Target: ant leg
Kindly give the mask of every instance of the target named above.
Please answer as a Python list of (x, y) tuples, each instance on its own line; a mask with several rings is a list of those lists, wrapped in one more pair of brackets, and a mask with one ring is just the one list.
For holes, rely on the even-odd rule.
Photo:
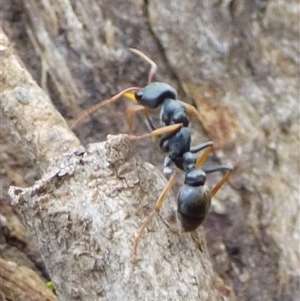
[(228, 180), (232, 172), (232, 168), (227, 166), (218, 166), (216, 167), (209, 167), (203, 168), (203, 170), (205, 173), (209, 173), (219, 171), (227, 171), (225, 175), (223, 177), (215, 186), (211, 191), (211, 195), (212, 197), (216, 195), (216, 194), (219, 190)]
[(149, 131), (152, 131), (157, 129), (154, 125), (151, 118), (149, 117), (151, 116), (146, 116), (145, 121), (147, 127)]
[(136, 101), (136, 100), (129, 97), (128, 95), (131, 94), (128, 92), (136, 92), (140, 90), (140, 88), (138, 87), (131, 87), (122, 91), (111, 98), (96, 104), (85, 110), (78, 116), (72, 125), (71, 128), (72, 129), (76, 128), (85, 118), (96, 111), (102, 107), (112, 103), (116, 101), (125, 95), (125, 96), (131, 100)]
[(139, 112), (139, 111), (143, 113), (144, 116), (148, 117), (149, 115), (149, 109), (143, 106), (139, 105), (137, 105), (127, 108), (126, 113), (129, 125), (130, 132), (131, 131), (132, 131), (134, 127), (133, 116), (135, 113)]
[(129, 49), (130, 51), (139, 56), (151, 65), (151, 66), (148, 77), (148, 83), (151, 83), (154, 75), (157, 70), (157, 66), (155, 62), (150, 59), (150, 58), (140, 51), (136, 49), (130, 48)]
[(207, 148), (207, 149), (202, 156), (198, 159), (196, 163), (196, 167), (201, 167), (205, 162), (212, 151), (213, 149), (213, 145), (211, 144), (209, 145), (208, 145), (205, 147), (204, 148), (208, 147)]
[(212, 141), (208, 141), (208, 142), (203, 143), (196, 146), (191, 147), (190, 150), (191, 153), (196, 153), (204, 149), (213, 145), (213, 142)]
[(173, 169), (171, 167), (174, 163), (174, 162), (171, 158), (169, 154), (168, 157), (167, 155), (164, 161), (164, 167), (163, 171), (164, 175), (168, 178), (173, 173)]
[(216, 186), (212, 189), (211, 194), (212, 197), (216, 195), (216, 194), (219, 190), (228, 180), (231, 174), (232, 170), (231, 170), (229, 171), (228, 171), (220, 181), (220, 182), (216, 184)]
[(194, 231), (190, 233), (191, 238), (195, 243), (196, 244), (198, 249), (199, 249), (202, 254), (204, 250), (203, 251), (203, 247), (201, 243), (197, 237), (196, 236), (195, 231)]
[(132, 249), (133, 256), (132, 254), (131, 262), (134, 263), (136, 259), (137, 250), (138, 244), (147, 226), (149, 225), (156, 213), (158, 213), (162, 205), (171, 189), (175, 182), (176, 175), (174, 174), (173, 174), (157, 201), (155, 206), (155, 210), (154, 210), (143, 224), (139, 230), (136, 237), (135, 237)]
[(181, 122), (180, 124), (176, 124), (163, 127), (152, 131), (152, 132), (139, 136), (130, 136), (128, 137), (132, 140), (141, 140), (145, 138), (151, 137), (160, 136), (167, 133), (176, 133), (183, 125)]
[(183, 104), (188, 114), (191, 118), (195, 118), (198, 117), (199, 113), (197, 109), (193, 106), (189, 104), (179, 100), (177, 100)]

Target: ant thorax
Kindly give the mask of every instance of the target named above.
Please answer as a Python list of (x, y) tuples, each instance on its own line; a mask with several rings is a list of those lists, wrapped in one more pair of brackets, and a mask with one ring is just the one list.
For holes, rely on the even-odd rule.
[(160, 114), (160, 118), (161, 124), (165, 126), (173, 124), (177, 124), (182, 123), (184, 127), (188, 127), (189, 125), (189, 118), (185, 108), (183, 104), (177, 100), (166, 98), (162, 106)]

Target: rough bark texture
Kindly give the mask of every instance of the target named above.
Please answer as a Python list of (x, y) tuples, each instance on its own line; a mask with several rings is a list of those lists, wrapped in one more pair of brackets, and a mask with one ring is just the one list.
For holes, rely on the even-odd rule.
[[(67, 120), (74, 118), (80, 110), (129, 86), (144, 85), (146, 81), (148, 66), (127, 51), (126, 47), (133, 47), (144, 51), (160, 66), (156, 79), (166, 81), (177, 88), (182, 100), (192, 99), (199, 109), (201, 114), (200, 123), (193, 122), (193, 144), (212, 138), (217, 149), (214, 159), (237, 166), (230, 181), (231, 187), (225, 187), (214, 201), (212, 213), (208, 216), (204, 227), (211, 259), (215, 270), (221, 277), (219, 287), (226, 295), (229, 291), (222, 281), (232, 288), (231, 299), (246, 300), (297, 300), (299, 293), (299, 66), (299, 5), (296, 0), (250, 1), (235, 0), (231, 1), (106, 1), (86, 0), (82, 1), (56, 0), (30, 1), (2, 0), (1, 16), (4, 20), (3, 25), (15, 48), (34, 78), (48, 94)], [(3, 165), (1, 165), (2, 199), (7, 199), (6, 190), (9, 184), (23, 186), (32, 184), (37, 177), (33, 164), (23, 150), (8, 138), (9, 128), (2, 117), (1, 143), (3, 147)], [(127, 125), (123, 117), (124, 102), (102, 110), (75, 131), (83, 144), (105, 140), (107, 134), (127, 133)], [(164, 159), (152, 142), (144, 141), (135, 152), (141, 154), (144, 161), (150, 161), (161, 168)], [(1, 221), (5, 229), (13, 229), (4, 209), (1, 205)], [(1, 245), (12, 249), (11, 244), (15, 237), (4, 232)], [(31, 250), (34, 245), (18, 237), (18, 250), (21, 241)], [(137, 134), (145, 131), (144, 123), (137, 122)], [(30, 258), (39, 267), (40, 260), (36, 255)], [(156, 231), (145, 236), (145, 244), (148, 236), (157, 235)], [(177, 290), (180, 285), (180, 281), (172, 289)], [(129, 241), (136, 233), (130, 233)], [(73, 153), (70, 158), (78, 159)], [(137, 227), (144, 218), (140, 217)]]
[(30, 76), (13, 52), (6, 37), (2, 31), (1, 36), (1, 105), (3, 111), (9, 120), (11, 120), (20, 137), (20, 142), (25, 143), (24, 148), (29, 148), (29, 153), (32, 153), (38, 165), (44, 172), (51, 165), (53, 160), (60, 156), (65, 152), (75, 150), (80, 146), (80, 142), (76, 137), (69, 129), (64, 119), (55, 109), (50, 100), (43, 91)]

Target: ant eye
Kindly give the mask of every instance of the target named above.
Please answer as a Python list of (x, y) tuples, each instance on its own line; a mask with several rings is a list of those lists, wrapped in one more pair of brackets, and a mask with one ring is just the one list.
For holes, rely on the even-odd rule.
[(143, 97), (143, 92), (141, 91), (139, 91), (135, 93), (135, 97), (137, 100), (141, 100)]

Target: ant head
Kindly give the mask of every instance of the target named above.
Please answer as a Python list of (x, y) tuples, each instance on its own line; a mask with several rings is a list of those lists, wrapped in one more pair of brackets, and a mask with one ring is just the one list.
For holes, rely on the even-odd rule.
[(154, 82), (149, 84), (142, 89), (135, 93), (135, 97), (138, 103), (148, 108), (156, 108), (161, 105), (164, 101), (164, 100), (168, 98), (171, 99), (176, 99), (177, 97), (177, 93), (175, 89), (169, 85), (165, 83), (159, 82)]
[(184, 152), (183, 159), (183, 169), (186, 171), (190, 170), (195, 168), (196, 163), (197, 159), (196, 159), (195, 155), (190, 152), (186, 152), (185, 154)]
[(202, 186), (205, 184), (206, 180), (206, 174), (202, 169), (198, 168), (194, 168), (192, 169), (187, 171), (185, 175), (185, 184), (187, 184), (191, 186)]

